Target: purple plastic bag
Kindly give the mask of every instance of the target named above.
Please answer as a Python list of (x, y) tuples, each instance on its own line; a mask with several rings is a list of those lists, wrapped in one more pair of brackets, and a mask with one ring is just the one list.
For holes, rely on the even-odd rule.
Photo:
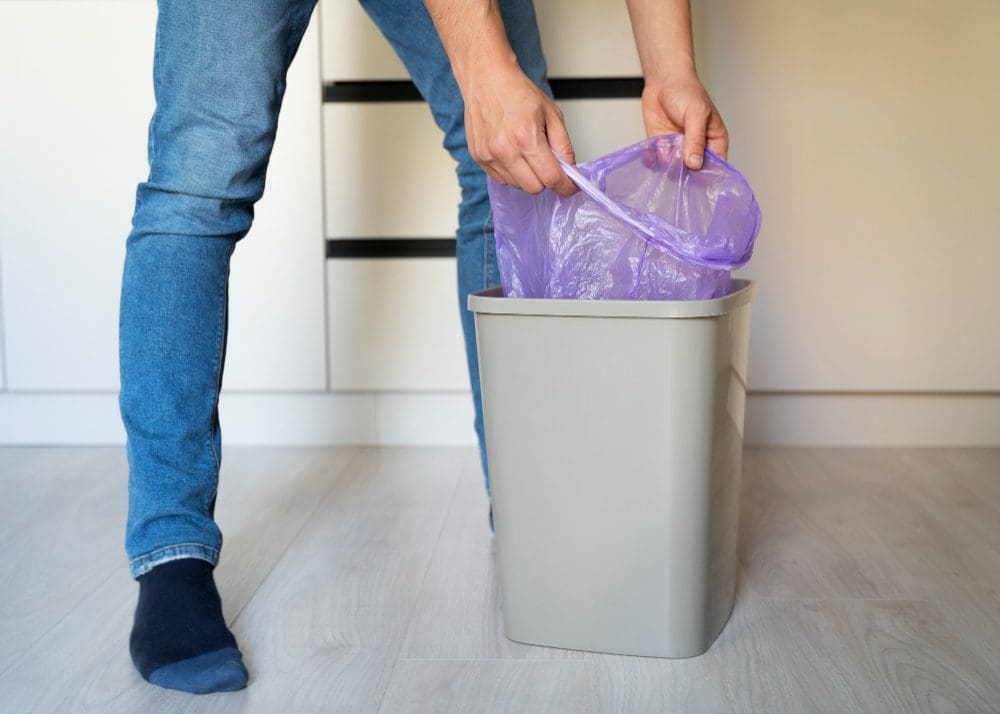
[(702, 170), (687, 170), (682, 158), (682, 134), (657, 136), (579, 166), (562, 165), (581, 190), (567, 199), (548, 189), (535, 196), (488, 179), (488, 189), (493, 210), (497, 257), (504, 295), (511, 297), (610, 299), (706, 299), (724, 296), (730, 291), (730, 271), (749, 261), (762, 219), (759, 207), (746, 179), (732, 166), (710, 151), (706, 151)]

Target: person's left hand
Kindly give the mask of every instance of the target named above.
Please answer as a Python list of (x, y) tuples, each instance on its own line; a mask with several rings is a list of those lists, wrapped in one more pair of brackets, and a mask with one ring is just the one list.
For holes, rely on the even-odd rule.
[(706, 147), (725, 159), (727, 155), (729, 144), (728, 132), (717, 109), (695, 74), (686, 74), (659, 81), (647, 81), (642, 96), (643, 119), (648, 137), (671, 133), (684, 133), (683, 155), (686, 166), (693, 170), (700, 169), (704, 162), (703, 154)]

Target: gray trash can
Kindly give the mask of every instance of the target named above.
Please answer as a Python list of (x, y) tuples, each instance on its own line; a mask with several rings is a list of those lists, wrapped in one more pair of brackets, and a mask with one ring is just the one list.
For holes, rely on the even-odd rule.
[(499, 287), (469, 295), (468, 305), (475, 315), (505, 632), (514, 641), (588, 651), (675, 658), (705, 653), (725, 625), (734, 605), (737, 533), (750, 302), (756, 283), (735, 279), (732, 293), (720, 299), (689, 301), (564, 300), (504, 298)]

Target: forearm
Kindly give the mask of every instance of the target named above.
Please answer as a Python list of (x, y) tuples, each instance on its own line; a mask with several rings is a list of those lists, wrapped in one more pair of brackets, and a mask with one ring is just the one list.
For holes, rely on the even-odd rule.
[(691, 16), (689, 0), (626, 0), (644, 77), (648, 83), (662, 81), (679, 74), (696, 74), (691, 26)]
[(425, 0), (425, 4), (447, 53), (460, 88), (465, 95), (470, 85), (491, 74), (501, 71), (518, 69), (517, 60), (508, 40), (498, 5), (497, 0)]
[(573, 150), (560, 111), (548, 96), (525, 75), (509, 42), (497, 0), (424, 0), (446, 52), (463, 98), (466, 139), (470, 155), (495, 181), (536, 193), (547, 187), (567, 196), (578, 189), (561, 168), (553, 152), (573, 163)]

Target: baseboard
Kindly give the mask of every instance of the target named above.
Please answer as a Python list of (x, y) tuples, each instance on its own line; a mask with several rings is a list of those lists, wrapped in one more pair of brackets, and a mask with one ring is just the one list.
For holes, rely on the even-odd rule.
[[(745, 439), (747, 445), (824, 446), (1000, 446), (1000, 395), (896, 394), (750, 394), (747, 404)], [(304, 445), (372, 444), (377, 445), (474, 445), (472, 400), (467, 393), (232, 393), (223, 394), (221, 413), (224, 441), (231, 444)], [(125, 443), (115, 393), (56, 393), (0, 392), (0, 445), (88, 445)]]
[(825, 393), (821, 394), (751, 394), (747, 400), (745, 442), (750, 445), (825, 446), (949, 446), (1000, 447), (1000, 394), (846, 394)]

